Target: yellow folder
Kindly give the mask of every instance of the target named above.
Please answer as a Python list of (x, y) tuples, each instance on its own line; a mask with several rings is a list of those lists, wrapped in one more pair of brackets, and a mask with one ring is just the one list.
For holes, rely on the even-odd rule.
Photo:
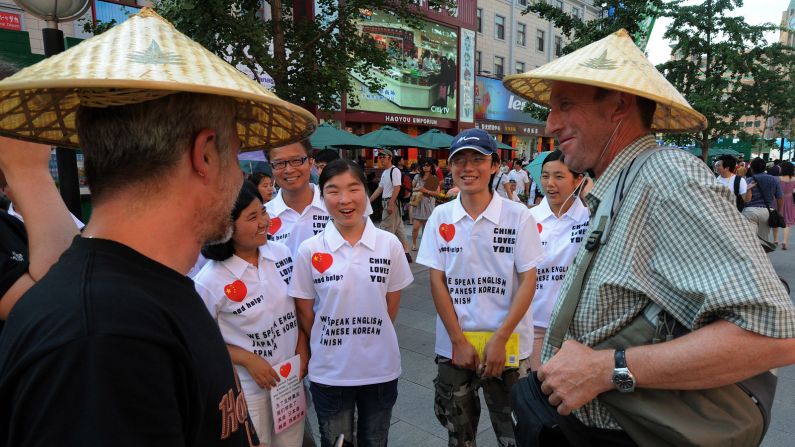
[[(506, 353), (506, 358), (505, 367), (519, 367), (519, 337), (517, 333), (512, 333), (505, 345)], [(487, 341), (492, 337), (493, 332), (465, 332), (464, 333), (465, 338), (472, 344), (481, 360), (484, 358), (484, 352)]]

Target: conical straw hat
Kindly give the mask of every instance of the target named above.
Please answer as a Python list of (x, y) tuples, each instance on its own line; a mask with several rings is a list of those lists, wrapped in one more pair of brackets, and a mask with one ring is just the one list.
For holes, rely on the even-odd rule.
[(551, 87), (554, 81), (561, 81), (592, 86), (629, 93), (650, 99), (657, 103), (657, 108), (653, 119), (652, 130), (658, 132), (688, 132), (700, 130), (706, 127), (706, 118), (691, 107), (684, 97), (656, 69), (634, 43), (626, 30), (622, 29), (600, 40), (533, 70), (525, 73), (506, 76), (503, 80), (504, 87), (531, 101), (549, 107)]
[(274, 147), (291, 143), (307, 137), (314, 131), (318, 121), (308, 111), (280, 99), (266, 88), (250, 79), (223, 60), (175, 29), (170, 23), (148, 8), (143, 8), (141, 12), (103, 34), (93, 37), (66, 51), (24, 69), (0, 82), (0, 134), (15, 138), (74, 148), (80, 145), (75, 125), (77, 106), (104, 107), (138, 103), (181, 92), (204, 93), (234, 98), (237, 103), (237, 130), (244, 150)]

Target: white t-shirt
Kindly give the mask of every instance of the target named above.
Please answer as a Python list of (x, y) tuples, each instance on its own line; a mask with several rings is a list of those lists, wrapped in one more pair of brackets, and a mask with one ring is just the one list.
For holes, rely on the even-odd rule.
[(587, 232), (589, 221), (589, 212), (579, 198), (575, 198), (569, 210), (559, 218), (554, 215), (545, 197), (538, 205), (530, 209), (530, 213), (534, 217), (545, 253), (544, 259), (538, 266), (536, 288), (535, 294), (531, 305), (531, 310), (534, 326), (548, 327), (551, 314), (556, 302), (568, 268), (572, 263)]
[(332, 386), (356, 386), (388, 382), (399, 377), (401, 373), (400, 354), (396, 332), (388, 313), (386, 293), (400, 290), (412, 283), (413, 277), (401, 244), (395, 235), (376, 228), (367, 217), (366, 227), (360, 241), (353, 246), (346, 242), (332, 223), (324, 231), (302, 243), (298, 250), (289, 295), (299, 299), (313, 299), (315, 317), (310, 336), (311, 355), (308, 376), (311, 381)]
[[(293, 267), (291, 255), (287, 246), (271, 241), (259, 248), (259, 260), (257, 268), (236, 255), (224, 261), (209, 261), (194, 278), (195, 286), (212, 316), (217, 321), (224, 340), (228, 344), (237, 346), (261, 356), (273, 366), (295, 355), (299, 329), (294, 301), (287, 293)], [(250, 399), (263, 397), (268, 391), (259, 387), (246, 368), (240, 365), (234, 365), (240, 378), (244, 393)]]
[(392, 196), (394, 187), (402, 185), (402, 173), (399, 168), (392, 166), (382, 172), (379, 185), (382, 189), (382, 199), (390, 199)]
[(516, 182), (515, 196), (512, 200), (519, 201), (518, 194), (524, 194), (525, 186), (530, 182), (529, 177), (527, 173), (523, 168), (517, 171), (515, 169), (510, 171), (509, 176), (509, 181)]
[[(427, 222), (416, 262), (445, 273), (448, 288), (462, 331), (492, 331), (498, 329), (507, 316), (515, 293), (518, 287), (518, 272), (528, 272), (542, 261), (543, 253), (535, 222), (526, 206), (505, 200), (494, 194), (486, 210), (474, 221), (462, 207), (460, 195), (453, 201), (436, 207)], [(533, 333), (531, 315), (529, 310), (514, 331), (519, 334), (521, 359), (528, 357), (532, 351)], [(437, 315), (435, 353), (452, 359), (452, 344), (441, 320)]]
[[(319, 185), (309, 184), (313, 189), (313, 200), (300, 214), (285, 204), (281, 189), (265, 206), (271, 220), (269, 230), (272, 240), (286, 244), (294, 258), (299, 246), (303, 241), (321, 232), (330, 218), (320, 192)], [(366, 206), (365, 214), (369, 216), (373, 211), (369, 201)]]
[[(724, 178), (720, 176), (716, 177), (716, 181), (730, 190), (734, 195), (734, 187), (735, 175), (728, 178)], [(742, 195), (746, 194), (747, 190), (747, 183), (744, 177), (740, 177), (739, 188), (739, 194)]]
[(495, 175), (492, 184), (492, 189), (501, 197), (507, 199), (508, 197), (506, 185), (509, 181), (509, 173), (503, 173), (498, 171)]
[[(9, 207), (7, 211), (8, 214), (17, 218), (24, 223), (24, 219), (14, 208), (13, 203), (9, 203)], [(85, 226), (85, 224), (73, 214), (72, 215), (70, 211), (70, 215), (78, 231), (82, 231)]]

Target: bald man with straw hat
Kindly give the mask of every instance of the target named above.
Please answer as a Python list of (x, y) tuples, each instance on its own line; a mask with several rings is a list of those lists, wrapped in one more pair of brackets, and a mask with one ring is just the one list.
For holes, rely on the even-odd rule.
[[(285, 145), (308, 137), (317, 125), (311, 113), (284, 101), (184, 35), (150, 9), (145, 8), (125, 22), (62, 53), (18, 72), (0, 83), (0, 135), (29, 141), (82, 149), (94, 210), (84, 231), (45, 276), (29, 290), (11, 310), (0, 345), (0, 445), (250, 446), (260, 444), (248, 415), (247, 406), (221, 334), (186, 276), (204, 243), (223, 240), (230, 236), (230, 213), (244, 179), (237, 162), (237, 152)], [(233, 301), (246, 292), (244, 283), (237, 281), (216, 292)]]
[[(706, 121), (642, 54), (624, 29), (530, 72), (504, 77), (505, 87), (527, 99), (550, 108), (546, 131), (556, 136), (567, 165), (574, 171), (589, 172), (596, 182), (586, 199), (592, 215), (588, 239), (568, 270), (544, 344), (537, 385), (558, 416), (560, 445), (758, 445), (767, 426), (763, 413), (734, 383), (761, 382), (764, 394), (752, 393), (761, 406), (771, 403), (776, 379), (767, 370), (795, 363), (795, 310), (748, 222), (736, 211), (730, 191), (718, 185), (706, 164), (683, 151), (658, 147), (653, 134), (667, 132), (694, 132), (705, 128)], [(710, 392), (742, 401), (735, 407), (719, 399), (704, 408), (684, 402), (704, 402)], [(632, 339), (628, 334), (636, 335), (644, 318), (651, 316), (649, 339)], [(644, 414), (647, 403), (669, 401)]]

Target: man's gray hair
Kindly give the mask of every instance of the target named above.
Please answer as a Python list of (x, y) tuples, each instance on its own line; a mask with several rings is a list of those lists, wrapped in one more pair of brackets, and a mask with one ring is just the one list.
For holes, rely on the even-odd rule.
[(101, 200), (105, 195), (135, 185), (141, 196), (156, 192), (162, 183), (170, 178), (170, 173), (184, 153), (188, 151), (197, 135), (203, 129), (214, 129), (222, 162), (230, 162), (234, 155), (231, 150), (231, 142), (235, 129), (236, 107), (234, 99), (213, 95), (190, 93), (175, 93), (159, 99), (136, 104), (103, 108), (80, 107), (77, 112), (77, 129), (81, 147), (85, 157), (86, 175), (94, 200)]

